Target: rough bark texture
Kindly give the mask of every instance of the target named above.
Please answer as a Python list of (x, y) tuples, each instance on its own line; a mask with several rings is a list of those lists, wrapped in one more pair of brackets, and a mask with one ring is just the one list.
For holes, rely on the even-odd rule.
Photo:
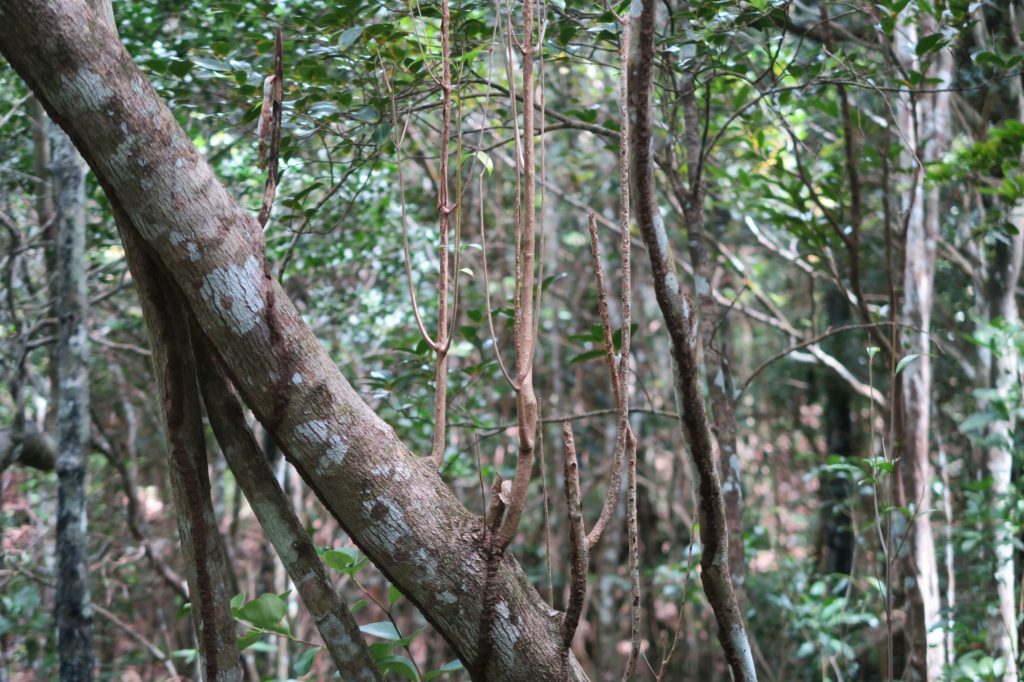
[(51, 173), (54, 198), (56, 270), (52, 275), (56, 282), (55, 312), (58, 320), (58, 339), (55, 347), (57, 403), (57, 449), (56, 466), (58, 493), (57, 534), (56, 544), (58, 569), (55, 606), (61, 681), (92, 680), (94, 663), (92, 640), (93, 616), (89, 592), (87, 559), (86, 464), (89, 442), (88, 332), (87, 327), (88, 298), (85, 265), (85, 165), (68, 137), (54, 125), (50, 123)]
[[(560, 674), (559, 614), (546, 606), (515, 561), (506, 555), (497, 560), (489, 580), (480, 541), (483, 523), (463, 508), (436, 473), (415, 460), (390, 427), (364, 404), (321, 347), (265, 266), (260, 226), (229, 195), (114, 36), (74, 0), (3, 0), (0, 4), (0, 50), (77, 144), (114, 204), (124, 211), (183, 295), (247, 405), (274, 436), (303, 478), (369, 557), (416, 604), (481, 680), (552, 680)], [(494, 603), (493, 648), (486, 660), (476, 661), (485, 591)], [(569, 679), (586, 679), (576, 660), (570, 654)]]
[[(932, 370), (929, 341), (937, 242), (941, 218), (938, 186), (925, 187), (922, 169), (913, 166), (938, 160), (949, 144), (950, 118), (950, 92), (944, 87), (951, 82), (953, 62), (950, 50), (943, 50), (928, 69), (927, 77), (937, 79), (938, 90), (916, 96), (916, 101), (901, 100), (901, 125), (904, 134), (913, 146), (907, 159), (908, 169), (915, 176), (904, 202), (909, 209), (905, 241), (902, 320), (905, 327), (903, 352), (920, 354), (897, 378), (902, 384), (903, 393), (904, 441), (899, 466), (907, 506), (912, 509), (907, 567), (912, 664), (924, 680), (941, 680), (945, 651), (945, 641), (940, 621), (940, 599), (936, 551), (930, 515), (932, 508), (931, 484), (933, 475), (930, 453)], [(907, 67), (920, 68), (915, 51), (917, 39), (937, 31), (934, 20), (922, 11), (919, 17), (912, 17), (896, 31), (897, 54)], [(908, 15), (918, 11), (915, 7), (907, 10)]]
[(734, 678), (742, 681), (757, 680), (751, 651), (729, 571), (728, 531), (717, 461), (700, 383), (698, 361), (698, 325), (691, 298), (682, 291), (676, 272), (663, 220), (657, 205), (653, 172), (652, 131), (652, 101), (656, 7), (654, 0), (633, 3), (631, 10), (631, 48), (628, 79), (630, 131), (630, 160), (631, 194), (634, 204), (633, 213), (648, 249), (655, 287), (655, 294), (670, 336), (676, 395), (681, 425), (692, 458), (698, 496), (702, 548), (701, 581), (718, 623), (718, 635)]
[(380, 674), (347, 605), (330, 582), (313, 544), (278, 483), (271, 466), (246, 424), (242, 408), (224, 373), (204, 343), (196, 343), (195, 347), (200, 386), (210, 423), (233, 474), (311, 615), (337, 668), (346, 680), (365, 682), (380, 680)]

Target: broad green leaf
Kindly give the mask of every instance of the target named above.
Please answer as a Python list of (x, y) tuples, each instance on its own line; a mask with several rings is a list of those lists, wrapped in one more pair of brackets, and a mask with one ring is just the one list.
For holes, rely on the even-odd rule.
[(596, 349), (581, 353), (570, 359), (569, 364), (574, 364), (587, 361), (596, 358), (603, 357), (605, 353), (604, 349)]
[(413, 682), (418, 682), (419, 678), (416, 668), (412, 661), (408, 658), (404, 656), (391, 656), (377, 661), (382, 672), (396, 672), (404, 678)]
[(381, 621), (360, 626), (360, 631), (368, 635), (391, 641), (396, 641), (401, 639), (401, 635), (392, 623), (388, 621)]
[(353, 45), (358, 38), (363, 34), (363, 27), (352, 27), (345, 30), (341, 35), (338, 41), (338, 48), (343, 52)]
[(245, 604), (238, 609), (237, 617), (263, 629), (278, 631), (280, 627), (279, 623), (286, 614), (287, 606), (284, 600), (276, 594), (264, 593), (256, 599)]

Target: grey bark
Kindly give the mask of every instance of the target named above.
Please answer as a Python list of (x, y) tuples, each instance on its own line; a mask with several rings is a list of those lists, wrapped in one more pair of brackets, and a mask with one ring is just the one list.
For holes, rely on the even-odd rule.
[[(481, 544), (482, 520), (466, 511), (435, 472), (417, 462), (389, 427), (365, 405), (318, 343), (266, 266), (259, 224), (233, 200), (114, 36), (75, 0), (0, 0), (0, 50), (71, 136), (104, 187), (112, 204), (129, 218), (190, 307), (248, 407), (272, 433), (303, 478), (360, 547), (430, 620), (479, 679), (501, 680), (555, 679), (562, 671), (558, 613), (545, 604), (513, 558), (504, 554), (486, 571), (486, 553)], [(587, 679), (573, 656), (569, 654), (568, 679)], [(490, 633), (490, 656), (478, 661), (483, 631)], [(481, 623), (483, 602), (493, 603), (493, 620)]]
[(70, 140), (58, 127), (50, 124), (51, 172), (54, 200), (55, 272), (50, 274), (56, 281), (54, 310), (58, 321), (58, 337), (53, 356), (56, 364), (57, 412), (57, 450), (56, 465), (58, 496), (56, 552), (58, 567), (55, 604), (61, 681), (92, 680), (94, 666), (92, 641), (93, 617), (89, 591), (87, 559), (86, 462), (89, 445), (88, 335), (87, 325), (88, 303), (85, 261), (85, 165)]
[(246, 424), (242, 408), (223, 371), (204, 343), (195, 343), (200, 386), (210, 423), (233, 474), (311, 615), (330, 655), (344, 679), (362, 682), (380, 680), (380, 674), (347, 605), (331, 584), (313, 544), (278, 483), (271, 466)]

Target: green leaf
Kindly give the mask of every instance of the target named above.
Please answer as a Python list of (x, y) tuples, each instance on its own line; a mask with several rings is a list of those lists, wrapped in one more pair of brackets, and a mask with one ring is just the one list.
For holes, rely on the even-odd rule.
[(605, 356), (605, 351), (602, 349), (596, 349), (581, 353), (570, 359), (569, 364), (574, 364), (587, 361), (596, 358)]
[(237, 612), (237, 617), (263, 629), (276, 631), (280, 628), (279, 623), (286, 614), (287, 606), (284, 600), (276, 594), (266, 593), (240, 607)]
[(244, 604), (245, 600), (245, 594), (241, 592), (236, 595), (230, 600), (230, 606), (233, 613)]
[(323, 558), (326, 565), (339, 572), (348, 573), (353, 565), (357, 564), (359, 557), (359, 553), (357, 549), (350, 547), (343, 547), (336, 549), (329, 549), (324, 553)]
[(388, 621), (381, 621), (360, 626), (360, 631), (371, 636), (391, 641), (396, 641), (401, 639), (401, 635), (392, 623)]
[(294, 670), (296, 675), (301, 676), (307, 674), (310, 670), (317, 655), (321, 650), (321, 648), (311, 648), (302, 654), (296, 661), (294, 665)]
[(227, 72), (231, 70), (228, 65), (220, 61), (207, 58), (196, 58), (194, 62), (205, 69), (217, 72)]
[(477, 151), (475, 155), (477, 160), (482, 164), (486, 171), (489, 176), (493, 171), (493, 161), (489, 155), (482, 151)]
[(395, 672), (411, 682), (418, 682), (419, 678), (416, 668), (412, 661), (408, 658), (404, 656), (391, 656), (378, 661), (378, 665), (382, 672)]
[(237, 638), (237, 645), (239, 650), (243, 650), (248, 648), (260, 640), (265, 634), (263, 631), (254, 629)]
[(376, 108), (370, 107), (364, 107), (351, 113), (352, 117), (360, 121), (367, 122), (375, 122), (380, 119), (380, 115)]
[(940, 33), (934, 33), (923, 37), (918, 41), (915, 49), (916, 55), (920, 57), (937, 50), (947, 43), (945, 37)]
[(363, 34), (363, 27), (351, 27), (342, 33), (338, 41), (338, 48), (342, 51), (346, 50), (353, 45), (358, 38)]
[(919, 353), (910, 353), (900, 359), (895, 369), (894, 376), (896, 376), (900, 374), (902, 370), (906, 367), (912, 362), (917, 359), (923, 354)]
[(450, 673), (459, 671), (464, 669), (462, 662), (456, 659), (445, 664), (438, 669), (429, 671), (424, 674), (424, 681), (427, 682), (443, 675)]
[(996, 416), (989, 412), (979, 412), (971, 415), (960, 424), (959, 429), (960, 433), (968, 434), (982, 431), (986, 427), (991, 423), (996, 420)]
[(369, 652), (374, 661), (379, 661), (392, 655), (394, 646), (392, 642), (384, 641), (386, 642), (376, 642), (368, 645)]
[(403, 596), (401, 591), (395, 586), (391, 584), (388, 591), (388, 602), (389, 606), (393, 605), (397, 601)]

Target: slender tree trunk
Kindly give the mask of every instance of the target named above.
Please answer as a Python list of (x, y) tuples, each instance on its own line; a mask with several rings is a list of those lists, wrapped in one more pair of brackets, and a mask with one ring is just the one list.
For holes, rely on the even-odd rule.
[[(850, 509), (851, 480), (832, 474), (825, 474), (821, 483), (822, 511), (824, 531), (822, 560), (820, 566), (824, 573), (849, 575), (853, 565), (855, 538)], [(852, 392), (847, 383), (841, 380), (832, 372), (824, 376), (825, 404), (825, 419), (828, 449), (827, 456), (852, 457)], [(830, 327), (836, 328), (849, 323), (850, 315), (848, 302), (838, 289), (834, 287), (827, 292), (826, 301)], [(830, 340), (830, 354), (841, 360), (845, 360), (842, 346), (847, 344), (843, 337), (838, 335)]]
[(51, 166), (54, 195), (56, 252), (55, 263), (56, 296), (55, 311), (58, 322), (58, 340), (55, 348), (57, 401), (57, 452), (56, 465), (58, 489), (57, 534), (56, 548), (58, 557), (56, 608), (61, 681), (92, 680), (94, 664), (92, 635), (93, 617), (89, 591), (87, 557), (88, 545), (86, 503), (86, 462), (89, 446), (88, 334), (87, 327), (88, 302), (85, 261), (85, 165), (70, 140), (58, 127), (50, 124)]
[(698, 354), (700, 339), (696, 313), (691, 297), (683, 291), (675, 269), (671, 248), (656, 198), (653, 157), (653, 80), (655, 51), (656, 4), (654, 0), (644, 0), (631, 6), (631, 48), (628, 64), (628, 105), (630, 128), (629, 171), (634, 215), (648, 250), (658, 304), (669, 332), (676, 398), (681, 427), (691, 455), (696, 482), (700, 520), (700, 538), (702, 543), (701, 582), (718, 623), (718, 637), (735, 680), (747, 682), (757, 679), (746, 630), (735, 594), (729, 567), (729, 534), (717, 458), (699, 379)]
[[(1005, 418), (997, 420), (989, 425), (985, 457), (992, 483), (991, 495), (997, 511), (995, 529), (995, 582), (997, 601), (997, 612), (990, 627), (994, 651), (1008, 663), (1003, 681), (1017, 680), (1017, 658), (1019, 654), (1017, 631), (1017, 607), (1013, 531), (1006, 518), (1011, 501), (1014, 443), (1014, 435), (1017, 425), (1012, 403), (1020, 399), (1021, 371), (1020, 357), (1015, 344), (1011, 342), (990, 355), (990, 366), (982, 377), (987, 385), (997, 391), (1000, 399), (1010, 406)], [(1015, 294), (1016, 285), (1020, 278), (1024, 245), (1024, 205), (1012, 208), (1008, 217), (1018, 232), (996, 243), (989, 267), (986, 295), (989, 322), (1012, 326), (1020, 320)]]
[[(945, 641), (940, 620), (941, 603), (935, 542), (930, 515), (933, 505), (931, 491), (933, 472), (930, 456), (930, 440), (932, 397), (932, 371), (930, 333), (937, 242), (941, 218), (940, 194), (937, 187), (925, 185), (923, 164), (938, 160), (949, 145), (950, 115), (950, 92), (945, 87), (951, 82), (953, 62), (950, 50), (943, 49), (927, 69), (927, 75), (940, 84), (935, 90), (901, 99), (901, 128), (911, 146), (905, 159), (912, 177), (904, 208), (909, 211), (905, 240), (902, 318), (904, 326), (904, 352), (917, 355), (895, 379), (901, 381), (903, 392), (904, 440), (899, 465), (906, 505), (912, 512), (906, 573), (910, 580), (908, 589), (912, 664), (924, 680), (940, 680), (945, 659)], [(915, 6), (907, 9), (896, 33), (896, 51), (905, 68), (922, 68), (915, 51), (918, 39), (938, 31), (935, 21), (922, 10), (917, 18), (911, 14), (918, 11)]]

